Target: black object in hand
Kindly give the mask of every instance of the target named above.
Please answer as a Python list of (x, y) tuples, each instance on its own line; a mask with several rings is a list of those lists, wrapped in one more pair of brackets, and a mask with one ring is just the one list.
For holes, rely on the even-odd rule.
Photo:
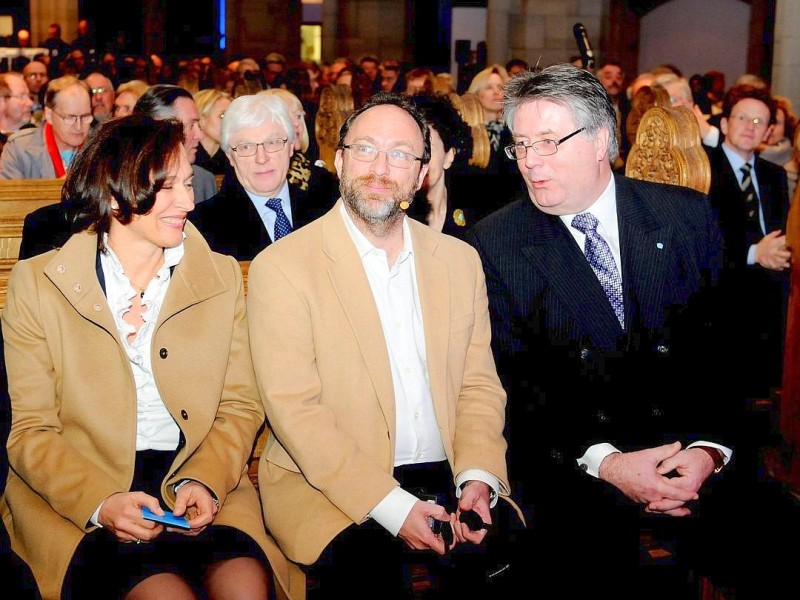
[(473, 510), (464, 511), (459, 514), (459, 521), (467, 525), (470, 530), (474, 532), (483, 529), (489, 530), (491, 526), (483, 521), (479, 514)]
[(433, 521), (432, 530), (434, 534), (441, 536), (445, 544), (446, 551), (452, 544), (454, 539), (452, 527), (449, 521), (440, 521), (434, 519)]

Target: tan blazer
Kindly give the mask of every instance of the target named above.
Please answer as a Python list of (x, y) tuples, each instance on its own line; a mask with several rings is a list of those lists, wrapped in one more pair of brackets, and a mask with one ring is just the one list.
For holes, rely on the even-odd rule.
[[(88, 523), (93, 512), (108, 495), (129, 489), (134, 471), (137, 416), (137, 403), (132, 372), (96, 273), (96, 235), (77, 233), (62, 248), (16, 264), (11, 275), (7, 303), (2, 316), (13, 419), (7, 447), (11, 469), (0, 509), (15, 550), (31, 567), (45, 599), (58, 598), (68, 564), (82, 537), (95, 528)], [(305, 598), (305, 576), (285, 559), (263, 526), (257, 493), (246, 475), (246, 464), (263, 417), (249, 353), (241, 270), (234, 259), (212, 253), (196, 229), (188, 224), (184, 258), (175, 269), (152, 341), (152, 363), (157, 384), (167, 407), (187, 440), (160, 489), (170, 508), (176, 499), (170, 485), (186, 477), (203, 482), (222, 504), (215, 523), (236, 527), (254, 538), (267, 554), (279, 585), (289, 598)]]
[[(289, 558), (306, 565), (314, 562), (328, 543), (347, 526), (365, 521), (370, 511), (398, 484), (393, 478), (395, 434), (395, 405), (390, 364), (378, 313), (362, 263), (340, 213), (341, 200), (328, 214), (267, 248), (251, 263), (248, 278), (248, 318), (256, 376), (272, 432), (259, 463), (259, 487), (267, 526)], [(505, 395), (497, 376), (490, 348), (490, 328), (483, 270), (476, 252), (464, 243), (409, 220), (424, 327), (431, 392), (448, 460), (455, 474), (470, 468), (484, 469), (501, 480), (501, 494), (508, 494), (503, 432)]]

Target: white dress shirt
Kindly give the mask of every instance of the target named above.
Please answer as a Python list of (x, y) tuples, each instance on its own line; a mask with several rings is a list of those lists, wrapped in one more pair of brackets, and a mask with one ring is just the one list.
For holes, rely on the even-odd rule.
[[(724, 140), (721, 147), (734, 172), (740, 187), (744, 178), (744, 174), (741, 170), (745, 163), (749, 163), (751, 168), (750, 174), (753, 185), (755, 189), (756, 195), (759, 200), (758, 205), (759, 223), (762, 234), (766, 234), (766, 227), (762, 208), (760, 200), (760, 195), (755, 165), (755, 155), (751, 156), (749, 160), (745, 161), (739, 154), (730, 149), (730, 148)], [(755, 265), (755, 245), (751, 245), (748, 249), (747, 265)]]
[[(387, 253), (373, 245), (358, 229), (342, 204), (341, 213), (349, 233), (358, 251), (375, 300), (387, 346), (393, 381), (396, 417), (394, 466), (443, 461), (447, 459), (434, 409), (430, 388), (425, 342), (425, 335), (416, 274), (412, 239), (407, 220), (403, 221), (403, 247), (394, 265), (389, 267)], [(393, 535), (397, 534), (418, 498), (397, 486), (370, 512), (370, 516)], [(480, 470), (468, 470), (456, 476), (456, 489), (459, 496), (463, 484), (470, 480), (485, 481), (496, 494), (500, 482), (493, 476)]]

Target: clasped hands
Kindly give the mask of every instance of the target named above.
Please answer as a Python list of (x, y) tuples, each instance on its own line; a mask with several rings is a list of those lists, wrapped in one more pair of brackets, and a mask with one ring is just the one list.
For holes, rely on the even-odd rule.
[[(165, 514), (157, 498), (143, 492), (120, 492), (111, 495), (104, 501), (98, 516), (98, 522), (121, 542), (148, 542), (153, 540), (164, 531), (164, 526), (144, 519), (141, 510), (145, 506), (157, 514)], [(167, 527), (167, 531), (180, 533), (189, 536), (196, 536), (212, 523), (218, 511), (218, 507), (208, 489), (199, 482), (189, 482), (178, 490), (173, 513), (177, 516), (185, 515), (191, 527), (190, 531)]]
[(755, 246), (755, 259), (756, 263), (765, 268), (771, 270), (780, 271), (789, 268), (791, 263), (791, 250), (786, 244), (786, 234), (781, 234), (781, 230), (776, 230), (765, 235)]
[(679, 517), (690, 515), (692, 511), (684, 504), (699, 498), (698, 491), (705, 480), (710, 476), (714, 469), (713, 461), (704, 450), (697, 448), (682, 449), (680, 441), (674, 443), (633, 452), (610, 454), (603, 459), (598, 472), (600, 478), (616, 487), (634, 502), (645, 505), (645, 512), (658, 513)]
[[(461, 514), (473, 510), (487, 526), (491, 524), (490, 505), (490, 487), (481, 481), (470, 481), (463, 487), (456, 511), (451, 514), (441, 505), (417, 500), (397, 535), (411, 548), (417, 550), (431, 550), (443, 556), (458, 543), (466, 543), (481, 544), (487, 533), (486, 527), (473, 532), (467, 524), (461, 521)], [(448, 545), (445, 541), (444, 536), (435, 534), (430, 525), (429, 519), (449, 524), (454, 534), (453, 542)]]

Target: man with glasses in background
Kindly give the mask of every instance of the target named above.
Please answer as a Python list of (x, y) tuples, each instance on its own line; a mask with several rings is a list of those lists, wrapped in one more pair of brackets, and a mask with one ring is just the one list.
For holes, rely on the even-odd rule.
[[(496, 523), (493, 507), (508, 492), (503, 433), (505, 397), (492, 360), (485, 282), (477, 253), (462, 242), (406, 217), (405, 212), (426, 176), (431, 136), (422, 116), (405, 96), (380, 93), (348, 117), (341, 130), (334, 163), (340, 178), (341, 200), (324, 216), (261, 252), (249, 269), (248, 316), (251, 346), (259, 385), (271, 430), (259, 467), (259, 483), (266, 523), (289, 558), (310, 567), (322, 598), (414, 598), (414, 578), (431, 592), (425, 598), (478, 598), (486, 579), (480, 558), (487, 532), (482, 525)], [(472, 531), (459, 517), (467, 512), (479, 522)], [(258, 140), (278, 134), (265, 130)]]
[(225, 175), (219, 194), (197, 206), (188, 217), (204, 235), (214, 251), (234, 256), (239, 260), (251, 260), (262, 250), (273, 242), (324, 214), (334, 204), (335, 182), (332, 176), (317, 178), (306, 190), (287, 180), (291, 156), (294, 150), (295, 129), (287, 108), (278, 96), (246, 95), (234, 100), (225, 111), (221, 131), (221, 146), (233, 168)]
[(32, 104), (23, 75), (17, 72), (0, 73), (0, 151), (10, 135), (25, 127), (32, 127), (30, 123)]
[(43, 119), (43, 99), (40, 93), (41, 89), (49, 80), (47, 70), (47, 66), (41, 61), (34, 59), (25, 65), (22, 71), (33, 105), (31, 122), (36, 126), (40, 125)]
[(787, 177), (784, 169), (758, 157), (755, 150), (768, 138), (775, 120), (775, 103), (767, 90), (747, 85), (735, 85), (724, 95), (720, 129), (724, 137), (721, 144), (713, 148), (704, 146), (710, 160), (711, 174), (710, 202), (717, 215), (727, 251), (725, 258), (725, 293), (731, 320), (740, 329), (739, 343), (733, 356), (741, 362), (732, 365), (748, 375), (745, 382), (747, 396), (755, 400), (773, 397), (781, 384), (783, 360), (784, 329), (790, 256), (785, 233), (789, 203)]
[[(726, 443), (734, 377), (722, 375), (721, 327), (717, 321), (714, 287), (722, 246), (706, 197), (690, 189), (627, 179), (611, 172), (618, 153), (617, 117), (609, 94), (591, 73), (567, 64), (518, 75), (506, 84), (503, 114), (514, 140), (505, 153), (516, 162), (528, 191), (523, 197), (483, 219), (466, 236), (478, 250), (486, 273), (494, 349), (499, 373), (508, 393), (509, 472), (512, 484), (532, 526), (520, 557), (536, 572), (518, 571), (519, 583), (546, 597), (555, 583), (563, 597), (636, 598), (686, 597), (686, 577), (654, 583), (658, 573), (639, 569), (641, 516), (659, 514), (658, 524), (668, 529), (697, 509), (697, 496), (707, 490), (703, 483), (732, 458)], [(563, 572), (571, 564), (576, 576), (567, 580), (546, 576)], [(680, 562), (685, 574), (695, 565)]]
[(101, 73), (96, 72), (92, 72), (84, 78), (90, 89), (92, 97), (92, 111), (94, 118), (93, 127), (106, 121), (112, 118), (113, 114), (115, 96), (115, 92), (111, 80)]
[(73, 76), (64, 76), (50, 82), (45, 97), (44, 124), (37, 128), (21, 130), (9, 138), (0, 156), (0, 178), (10, 179), (61, 178), (65, 177), (71, 160), (86, 138), (92, 121), (91, 96), (87, 84)]

